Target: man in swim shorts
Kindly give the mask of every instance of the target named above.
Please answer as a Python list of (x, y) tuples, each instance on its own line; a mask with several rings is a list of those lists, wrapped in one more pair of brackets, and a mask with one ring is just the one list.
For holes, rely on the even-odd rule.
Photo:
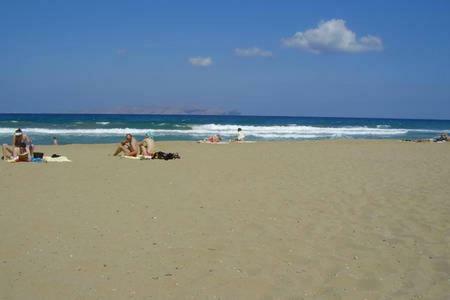
[(131, 135), (133, 134), (128, 133), (125, 138), (119, 145), (113, 155), (116, 156), (121, 153), (125, 153), (123, 154), (127, 156), (132, 156), (136, 157), (139, 153), (139, 146), (137, 140)]

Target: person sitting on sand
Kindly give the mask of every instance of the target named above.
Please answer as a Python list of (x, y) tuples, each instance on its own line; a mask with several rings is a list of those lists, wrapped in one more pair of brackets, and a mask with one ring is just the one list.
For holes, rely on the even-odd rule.
[(139, 145), (135, 138), (131, 135), (133, 134), (128, 133), (125, 138), (125, 140), (121, 142), (113, 155), (116, 156), (121, 153), (123, 152), (125, 156), (137, 156), (139, 153)]
[(32, 157), (34, 148), (32, 141), (27, 135), (23, 133), (20, 128), (14, 132), (12, 140), (12, 146), (10, 147), (6, 144), (2, 144), (3, 159), (7, 159), (18, 158), (22, 161), (30, 161)]
[(245, 137), (245, 135), (240, 127), (239, 129), (238, 127), (237, 131), (237, 135), (234, 141), (239, 142), (240, 142), (244, 141)]
[(151, 135), (148, 133), (147, 133), (142, 141), (142, 142), (139, 143), (139, 147), (142, 155), (152, 157), (155, 152), (155, 142)]

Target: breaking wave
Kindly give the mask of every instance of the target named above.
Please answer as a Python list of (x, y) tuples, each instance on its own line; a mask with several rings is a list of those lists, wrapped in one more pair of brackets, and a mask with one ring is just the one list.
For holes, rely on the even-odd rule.
[[(206, 124), (202, 125), (193, 125), (187, 126), (182, 129), (177, 126), (167, 129), (156, 129), (148, 128), (144, 129), (132, 128), (91, 128), (87, 129), (61, 128), (23, 128), (23, 131), (32, 135), (82, 136), (121, 136), (130, 133), (136, 135), (143, 135), (149, 132), (155, 136), (203, 137), (214, 134), (220, 134), (224, 136), (232, 136), (236, 134), (238, 128), (242, 128), (247, 137), (252, 137), (260, 139), (304, 139), (325, 138), (380, 137), (393, 137), (405, 135), (410, 131), (419, 132), (440, 132), (436, 130), (405, 129), (397, 128), (392, 128), (379, 125), (375, 128), (363, 126), (335, 127), (323, 127), (294, 125), (280, 126), (248, 126), (234, 125), (212, 124)], [(10, 135), (16, 128), (0, 128), (0, 135)], [(110, 122), (96, 122), (100, 125), (106, 125)]]

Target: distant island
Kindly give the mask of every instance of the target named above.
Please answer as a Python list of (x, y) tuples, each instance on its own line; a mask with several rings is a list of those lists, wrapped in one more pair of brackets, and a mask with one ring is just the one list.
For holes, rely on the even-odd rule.
[(76, 113), (115, 114), (149, 114), (172, 115), (242, 115), (238, 110), (227, 110), (215, 108), (189, 107), (163, 106), (116, 106), (118, 107), (108, 108), (109, 109), (102, 108), (79, 111), (74, 112)]

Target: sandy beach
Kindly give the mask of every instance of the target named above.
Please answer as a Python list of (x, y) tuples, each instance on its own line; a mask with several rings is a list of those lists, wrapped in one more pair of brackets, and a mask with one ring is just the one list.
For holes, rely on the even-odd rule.
[(56, 153), (68, 156), (72, 163), (1, 163), (0, 199), (0, 299), (448, 299), (450, 290), (450, 143), (443, 144), (390, 141), (341, 140), (337, 141), (265, 142), (250, 144), (208, 145), (189, 142), (160, 142), (159, 150), (181, 153), (182, 159), (171, 161), (140, 161), (111, 157), (114, 145), (84, 145), (44, 146), (37, 148), (49, 154)]

